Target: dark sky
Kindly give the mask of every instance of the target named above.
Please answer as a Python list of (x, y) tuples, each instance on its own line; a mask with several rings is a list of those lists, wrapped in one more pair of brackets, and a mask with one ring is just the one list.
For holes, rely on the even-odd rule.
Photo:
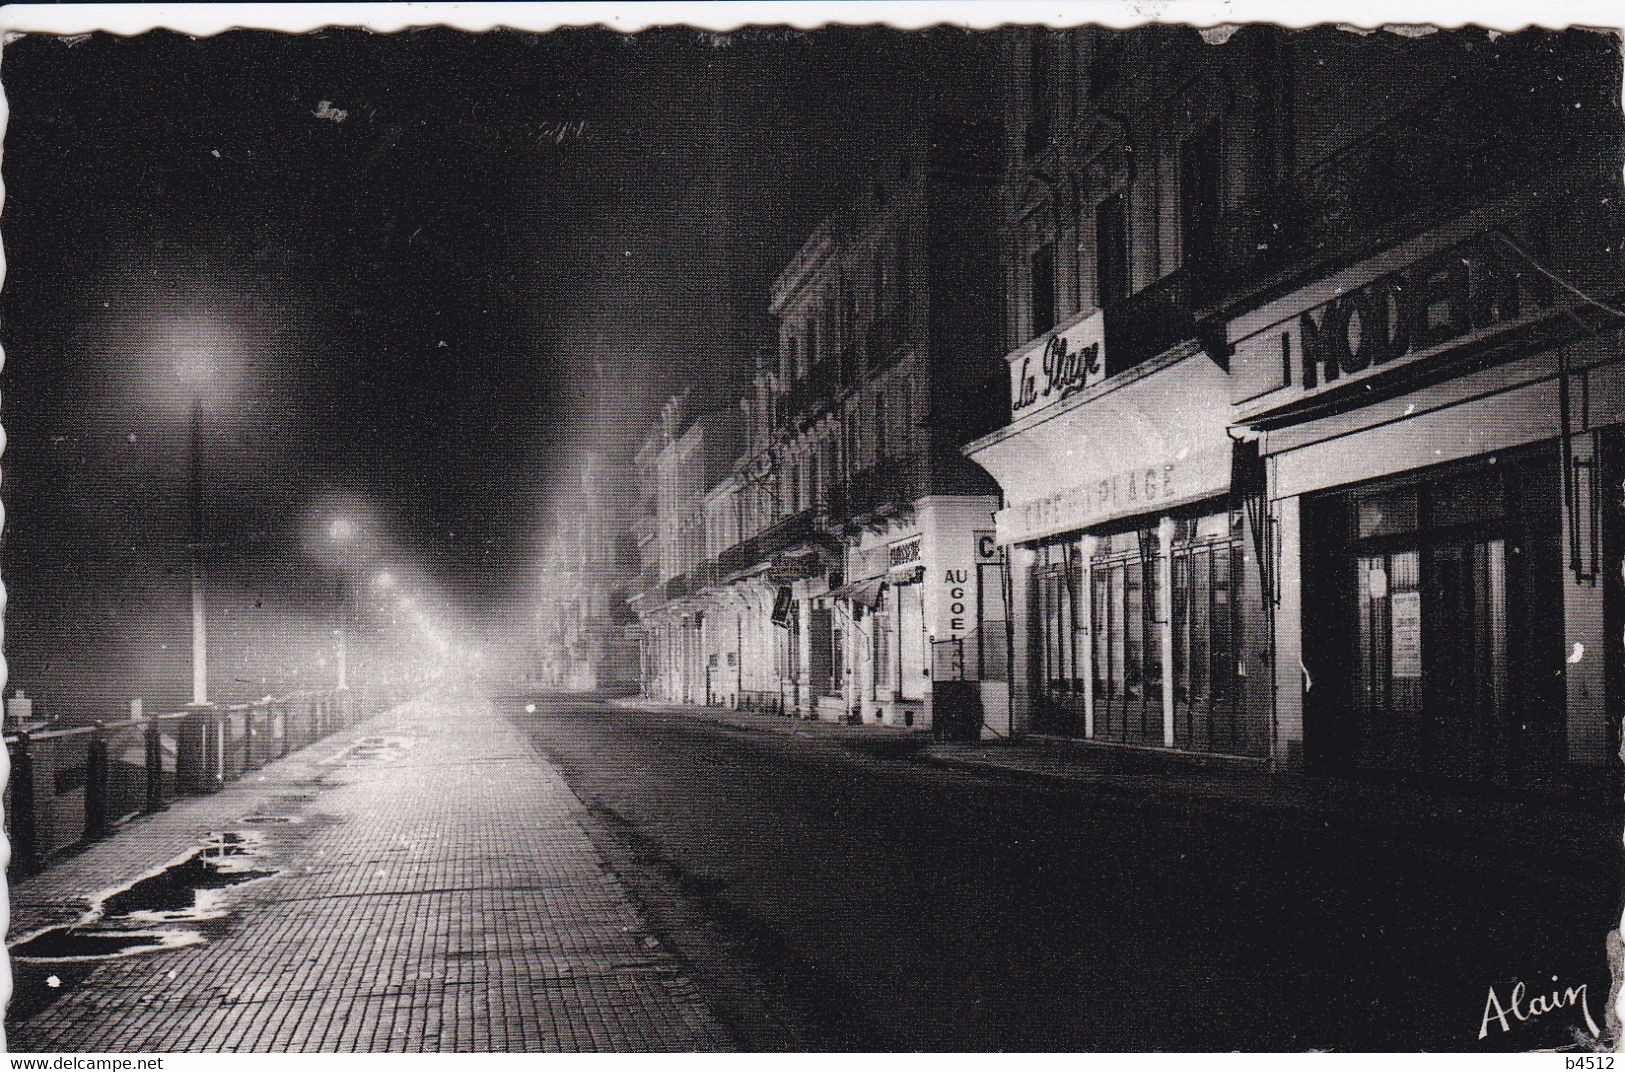
[(162, 32), (131, 39), (25, 37), (5, 44), (0, 74), (12, 110), (3, 153), (5, 277), (3, 294), (6, 647), (13, 680), (66, 709), (144, 693), (158, 703), (185, 683), (186, 392), (174, 369), (186, 354), (206, 358), (205, 449), (215, 614), (237, 614), (239, 638), (222, 622), (217, 691), (254, 676), (276, 678), (256, 638), (330, 603), (336, 573), (318, 538), (326, 519), (341, 511), (365, 521), (371, 547), (362, 557), (408, 569), (468, 621), (506, 614), (534, 568), (551, 480), (583, 446), (624, 450), (665, 392), (688, 383), (725, 397), (764, 335), (767, 288), (779, 268), (919, 101), (934, 72), (955, 66), (965, 37), (949, 30), (927, 40), (850, 28), (809, 34), (770, 31), (723, 37), (674, 30), (629, 37), (599, 31), (287, 35), (244, 31), (198, 41)]

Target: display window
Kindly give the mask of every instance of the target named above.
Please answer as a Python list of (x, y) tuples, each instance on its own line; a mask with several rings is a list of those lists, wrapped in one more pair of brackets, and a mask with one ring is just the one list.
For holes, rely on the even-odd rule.
[(1176, 746), (1202, 751), (1245, 753), (1255, 745), (1247, 731), (1244, 650), (1245, 621), (1242, 602), (1243, 524), (1239, 510), (1175, 520), (1172, 554), (1172, 622), (1174, 733)]
[(1157, 612), (1160, 602), (1159, 542), (1155, 526), (1100, 536), (1090, 568), (1093, 591), (1095, 736), (1107, 740), (1158, 746), (1163, 744), (1162, 657), (1161, 630)]

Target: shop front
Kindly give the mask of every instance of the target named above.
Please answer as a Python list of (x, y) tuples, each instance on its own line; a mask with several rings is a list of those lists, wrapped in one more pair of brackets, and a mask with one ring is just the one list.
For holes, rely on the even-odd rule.
[(1002, 600), (996, 575), (985, 568), (992, 545), (993, 502), (989, 497), (939, 495), (922, 497), (909, 511), (863, 529), (849, 546), (847, 561), (859, 577), (831, 594), (845, 637), (843, 644), (846, 690), (841, 710), (854, 720), (912, 728), (955, 727), (974, 733), (990, 707), (1002, 703), (1003, 647), (986, 651), (985, 633), (1003, 634)]
[(1018, 368), (1033, 363), (1019, 351), (1011, 356), (1014, 421), (1005, 429), (968, 446), (965, 453), (999, 479), (1008, 504), (997, 516), (996, 542), (1010, 551), (1013, 619), (1011, 720), (996, 732), (1067, 736), (1105, 743), (1262, 757), (1269, 756), (1267, 621), (1247, 519), (1231, 495), (1230, 389), (1226, 372), (1192, 343), (1110, 379), (1088, 382), (1048, 400)]
[(1423, 237), (1318, 286), (1286, 296), (1231, 325), (1238, 428), (1256, 452), (1257, 492), (1267, 507), (1275, 598), (1277, 720), (1287, 758), (1312, 769), (1386, 778), (1443, 779), (1517, 788), (1560, 789), (1588, 782), (1618, 749), (1620, 593), (1620, 424), (1625, 415), (1619, 308), (1619, 220), (1597, 202), (1570, 200), (1499, 205)]

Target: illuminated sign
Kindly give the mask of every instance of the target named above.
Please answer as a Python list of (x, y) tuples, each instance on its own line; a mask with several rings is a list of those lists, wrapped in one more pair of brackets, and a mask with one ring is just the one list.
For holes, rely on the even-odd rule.
[(922, 547), (922, 536), (917, 536), (891, 544), (888, 548), (888, 570), (895, 570), (917, 566), (921, 563)]
[(1012, 504), (996, 514), (997, 538), (1000, 544), (1011, 544), (1084, 528), (1117, 518), (1155, 511), (1224, 493), (1229, 488), (1229, 450), (1206, 450), (1122, 472), (1035, 499)]
[(1104, 315), (1097, 312), (1012, 353), (1009, 358), (1012, 415), (1017, 418), (1059, 402), (1105, 379), (1104, 334)]

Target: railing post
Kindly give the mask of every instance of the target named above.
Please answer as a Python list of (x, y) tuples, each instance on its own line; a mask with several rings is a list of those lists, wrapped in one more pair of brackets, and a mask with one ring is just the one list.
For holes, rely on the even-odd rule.
[(108, 772), (106, 731), (104, 723), (98, 720), (94, 724), (94, 732), (87, 750), (87, 768), (84, 804), (85, 826), (84, 837), (87, 841), (96, 839), (104, 835), (108, 829), (107, 812)]
[(157, 811), (163, 804), (163, 758), (161, 732), (157, 720), (148, 717), (145, 722), (146, 805), (145, 810), (149, 812)]
[(16, 747), (11, 756), (9, 830), (11, 845), (11, 868), (18, 874), (27, 874), (36, 870), (38, 862), (37, 820), (34, 803), (34, 787), (33, 758), (29, 733), (25, 730), (16, 732)]

